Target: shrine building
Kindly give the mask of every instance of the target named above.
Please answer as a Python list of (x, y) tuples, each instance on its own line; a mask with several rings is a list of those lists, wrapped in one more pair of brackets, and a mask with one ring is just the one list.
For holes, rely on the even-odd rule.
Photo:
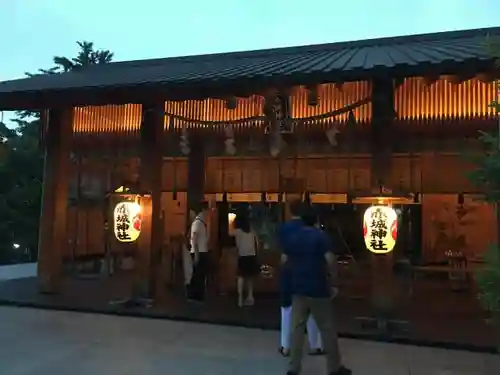
[[(257, 285), (258, 291), (276, 290), (276, 271), (279, 255), (273, 244), (274, 228), (289, 216), (289, 202), (293, 199), (306, 199), (317, 207), (323, 229), (341, 231), (346, 243), (347, 259), (355, 258), (359, 264), (370, 264), (370, 254), (363, 239), (363, 213), (374, 204), (390, 204), (396, 211), (397, 241), (390, 244), (394, 261), (403, 257), (419, 264), (441, 261), (454, 252), (470, 260), (480, 256), (497, 237), (497, 224), (493, 208), (477, 199), (482, 193), (468, 181), (466, 173), (473, 168), (464, 154), (481, 152), (478, 131), (497, 131), (497, 114), (489, 105), (497, 96), (495, 63), (485, 47), (487, 36), (500, 36), (500, 27), (263, 50), (108, 63), (58, 75), (43, 75), (0, 83), (0, 110), (40, 110), (43, 127), (39, 138), (45, 151), (44, 187), (39, 237), (38, 280), (42, 292), (56, 293), (65, 279), (65, 265), (92, 259), (130, 258), (138, 282), (152, 286), (158, 279), (176, 284), (180, 249), (189, 219), (189, 210), (205, 199), (211, 206), (208, 223), (211, 253), (217, 268), (216, 282), (218, 290), (234, 291), (235, 259), (232, 220), (242, 210), (251, 210), (252, 223), (259, 235), (263, 279)], [(374, 244), (374, 251), (385, 251), (387, 245)]]

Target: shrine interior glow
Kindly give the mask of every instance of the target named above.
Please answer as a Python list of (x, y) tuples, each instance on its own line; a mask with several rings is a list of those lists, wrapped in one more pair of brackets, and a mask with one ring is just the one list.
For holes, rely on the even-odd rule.
[(234, 222), (236, 218), (236, 214), (234, 213), (228, 213), (228, 232), (230, 236), (234, 236), (235, 229), (234, 226)]
[(141, 231), (142, 224), (141, 207), (138, 202), (130, 201), (123, 201), (116, 204), (113, 215), (114, 220), (113, 224), (115, 237), (120, 242), (134, 242), (139, 238)]
[(381, 205), (373, 205), (365, 211), (363, 222), (363, 232), (365, 245), (370, 252), (377, 254), (383, 254), (390, 253), (394, 248), (397, 240), (398, 220), (398, 216), (395, 210), (391, 206)]

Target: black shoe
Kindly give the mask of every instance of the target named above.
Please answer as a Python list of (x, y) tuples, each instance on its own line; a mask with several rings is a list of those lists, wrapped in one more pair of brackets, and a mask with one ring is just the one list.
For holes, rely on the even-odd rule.
[(342, 366), (335, 372), (330, 373), (330, 375), (350, 375), (352, 374), (352, 370), (349, 369), (343, 366)]
[(291, 371), (287, 371), (286, 375), (299, 375), (296, 373)]
[(278, 350), (279, 353), (284, 357), (289, 357), (290, 353), (289, 349), (286, 349), (282, 347), (281, 346)]

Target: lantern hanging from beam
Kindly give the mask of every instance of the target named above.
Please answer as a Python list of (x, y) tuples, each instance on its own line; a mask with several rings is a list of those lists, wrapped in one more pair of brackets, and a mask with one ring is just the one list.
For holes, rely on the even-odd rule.
[(391, 206), (375, 205), (370, 207), (365, 211), (363, 223), (363, 232), (365, 244), (369, 251), (376, 254), (384, 254), (389, 253), (394, 249), (397, 238), (398, 217), (396, 211)]
[(119, 242), (134, 242), (139, 238), (141, 231), (142, 224), (141, 205), (136, 201), (120, 201), (115, 206), (113, 214), (113, 219), (114, 235)]

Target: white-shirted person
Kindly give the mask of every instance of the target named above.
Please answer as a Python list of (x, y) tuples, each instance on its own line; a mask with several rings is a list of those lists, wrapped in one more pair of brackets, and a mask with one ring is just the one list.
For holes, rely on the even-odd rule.
[[(251, 228), (250, 221), (247, 214), (243, 213), (239, 213), (236, 217), (234, 222), (235, 232), (235, 240), (238, 253), (237, 278), (238, 305), (239, 307), (246, 306), (250, 306), (254, 304), (253, 285), (253, 280), (260, 272), (260, 266), (257, 259), (257, 253), (258, 243), (257, 236)], [(246, 284), (247, 290), (247, 296), (244, 300), (244, 288)]]
[(190, 250), (193, 261), (193, 272), (188, 290), (188, 299), (196, 301), (203, 302), (205, 298), (206, 284), (207, 278), (209, 271), (209, 263), (210, 263), (208, 246), (209, 242), (207, 226), (208, 212), (208, 203), (204, 201), (200, 203), (199, 207), (196, 211), (196, 216), (191, 224), (190, 231)]

